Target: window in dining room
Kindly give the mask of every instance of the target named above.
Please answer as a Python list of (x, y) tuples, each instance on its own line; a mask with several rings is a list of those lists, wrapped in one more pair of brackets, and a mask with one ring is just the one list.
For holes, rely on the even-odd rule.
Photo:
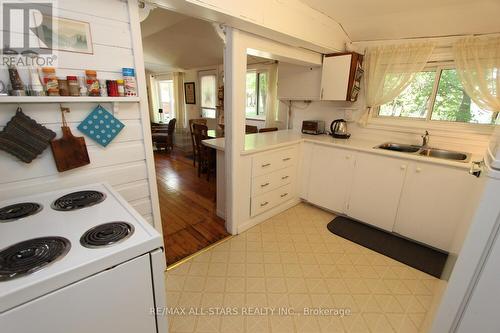
[(212, 119), (216, 117), (216, 112), (217, 90), (217, 78), (216, 74), (212, 73), (204, 73), (200, 75), (201, 97), (201, 112), (203, 118), (212, 118)]

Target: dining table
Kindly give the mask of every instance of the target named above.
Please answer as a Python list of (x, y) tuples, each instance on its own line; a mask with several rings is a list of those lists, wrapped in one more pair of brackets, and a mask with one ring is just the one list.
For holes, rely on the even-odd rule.
[(207, 132), (207, 136), (211, 139), (217, 138), (221, 138), (224, 137), (224, 131), (220, 129), (209, 129)]

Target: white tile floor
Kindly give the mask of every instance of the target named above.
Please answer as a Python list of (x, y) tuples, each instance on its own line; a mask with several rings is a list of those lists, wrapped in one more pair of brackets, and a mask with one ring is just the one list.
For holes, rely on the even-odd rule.
[[(167, 302), (169, 307), (183, 308), (187, 311), (219, 311), (219, 315), (196, 314), (186, 315), (179, 314), (169, 315), (170, 333), (185, 332), (354, 332), (426, 332), (429, 318), (443, 284), (440, 280), (332, 234), (325, 228), (334, 215), (305, 204), (300, 204), (167, 272)], [(311, 308), (329, 310), (331, 315), (304, 315), (304, 309)], [(277, 314), (278, 309), (293, 309), (294, 313)], [(253, 315), (242, 315), (252, 310), (261, 312)], [(343, 310), (352, 312), (343, 316), (338, 313)], [(221, 310), (229, 313), (220, 314)]]

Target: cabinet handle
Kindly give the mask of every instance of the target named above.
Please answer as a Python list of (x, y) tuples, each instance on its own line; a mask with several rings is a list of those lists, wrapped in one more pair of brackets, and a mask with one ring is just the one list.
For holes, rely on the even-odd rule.
[(287, 193), (283, 193), (285, 194), (281, 194), (280, 197), (283, 198), (287, 196), (289, 194)]
[(284, 176), (280, 178), (283, 180), (284, 180), (290, 177), (288, 176)]
[(324, 89), (322, 88), (321, 90), (320, 99), (323, 99), (323, 95)]
[(260, 204), (261, 208), (262, 207), (266, 206), (269, 202), (266, 201), (266, 202)]
[(288, 158), (283, 158), (282, 161), (285, 162), (291, 160), (291, 158), (287, 157)]
[(266, 183), (261, 185), (260, 184), (261, 188), (263, 188), (269, 185), (269, 182)]
[(348, 160), (352, 158), (350, 157), (352, 156), (348, 155), (344, 157)]
[(271, 163), (265, 163), (267, 164), (262, 164), (261, 167), (267, 167), (271, 165)]
[(406, 170), (407, 166), (405, 165), (401, 165), (400, 168), (402, 170)]
[(423, 170), (419, 167), (417, 167), (416, 170), (417, 173), (419, 173)]

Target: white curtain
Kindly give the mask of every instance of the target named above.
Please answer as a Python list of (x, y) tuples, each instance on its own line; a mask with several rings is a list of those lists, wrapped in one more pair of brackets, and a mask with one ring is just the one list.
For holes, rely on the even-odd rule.
[(500, 36), (494, 37), (468, 37), (460, 40), (453, 45), (453, 51), (457, 72), (465, 91), (470, 97), (480, 108), (494, 112), (500, 112)]
[(265, 127), (279, 127), (280, 124), (279, 119), (279, 108), (277, 96), (278, 67), (278, 63), (274, 63), (269, 67), (268, 82), (267, 102), (265, 122)]
[(367, 49), (364, 61), (364, 87), (367, 109), (359, 121), (360, 125), (366, 125), (371, 111), (374, 108), (394, 100), (410, 83), (414, 77), (415, 73), (423, 70), (429, 59), (434, 48), (434, 43), (428, 42), (422, 43), (403, 44), (393, 45), (384, 45)]
[(181, 129), (186, 128), (186, 112), (184, 94), (184, 73), (180, 72), (174, 72), (173, 75), (173, 79), (174, 101), (174, 110), (176, 121), (176, 128)]

